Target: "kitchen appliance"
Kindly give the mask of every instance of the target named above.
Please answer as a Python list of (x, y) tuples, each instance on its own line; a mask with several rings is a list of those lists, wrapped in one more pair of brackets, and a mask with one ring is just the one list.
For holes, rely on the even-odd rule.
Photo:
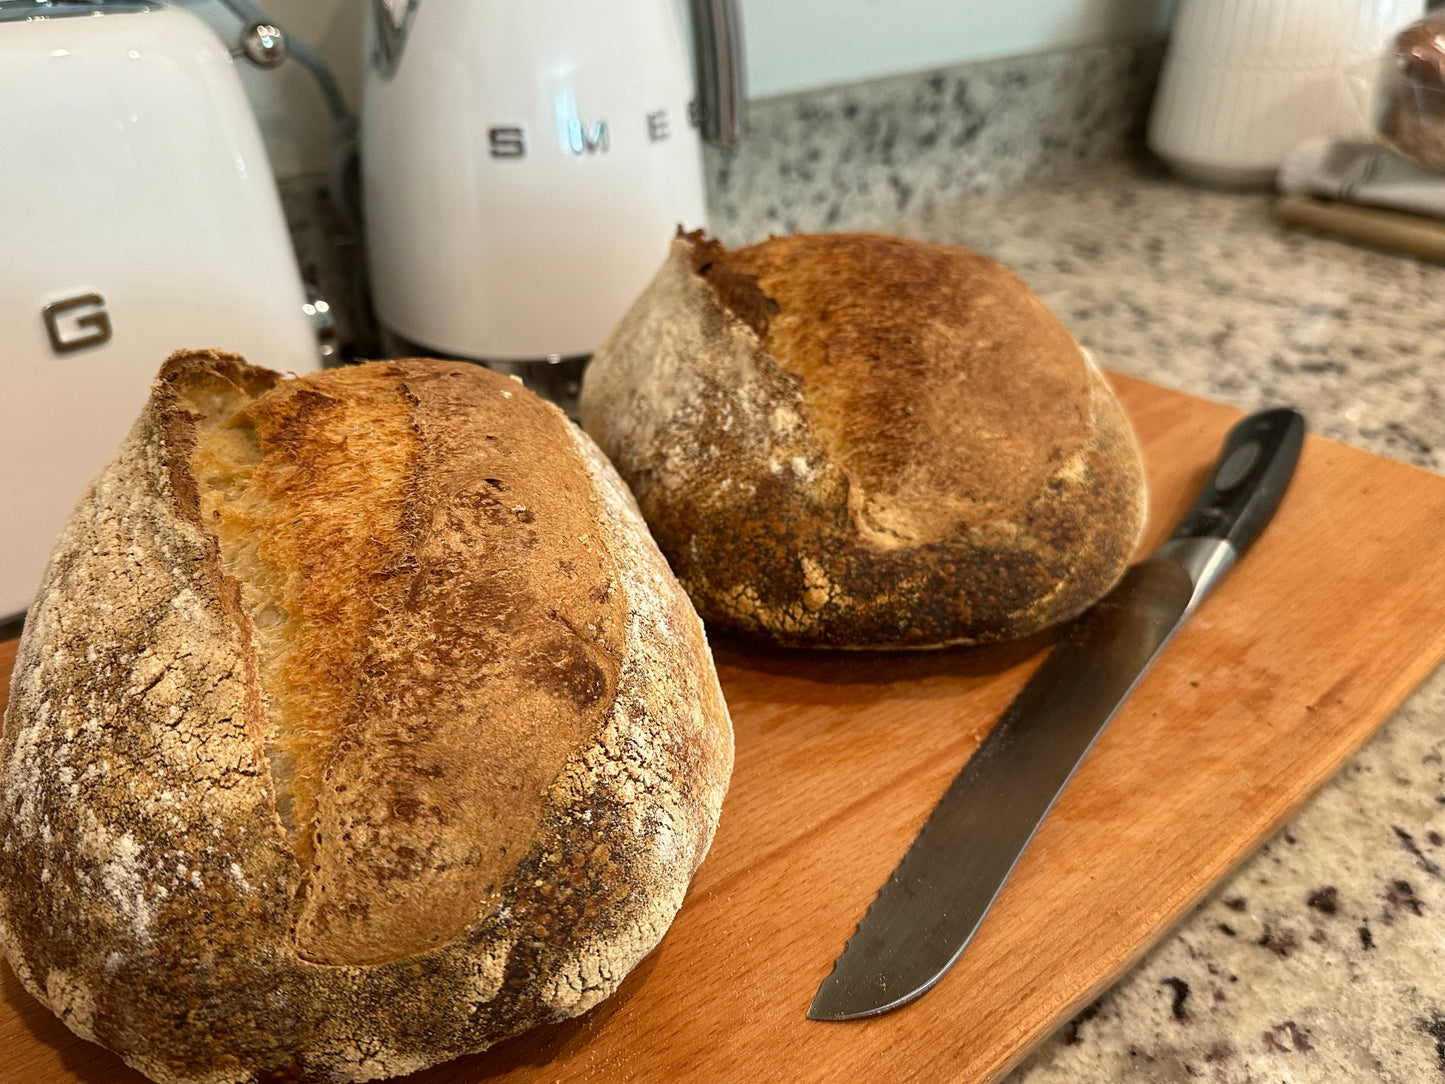
[(0, 360), (0, 619), (11, 619), (28, 607), (54, 542), (78, 496), (115, 450), (145, 401), (151, 381), (167, 355), (177, 348), (214, 347), (239, 352), (255, 363), (298, 372), (319, 367), (317, 338), (260, 133), (227, 49), (203, 21), (189, 12), (156, 3), (91, 3), (0, 0), (0, 328), (6, 348)]
[(579, 0), (372, 0), (361, 108), (361, 160), (371, 288), (380, 324), (407, 343), (426, 350), (491, 362), (560, 361), (589, 355), (661, 265), (674, 230), (699, 228), (706, 221), (699, 130), (724, 146), (736, 140), (742, 119), (742, 59), (735, 0), (693, 0), (693, 21), (698, 49), (699, 97), (694, 105), (689, 57), (675, 0), (616, 0), (605, 5)]
[(1270, 187), (1282, 160), (1299, 144), (1312, 137), (1357, 138), (1368, 137), (1373, 119), (1361, 108), (1351, 87), (1353, 73), (1387, 53), (1393, 34), (1420, 16), (1425, 0), (1182, 0), (1175, 17), (1149, 123), (1148, 145), (1180, 176), (1203, 184), (1230, 187)]
[(962, 954), (1030, 840), (1096, 739), (1171, 638), (1269, 524), (1293, 476), (1304, 439), (1304, 418), (1289, 408), (1251, 414), (1232, 428), (1206, 487), (1165, 544), (1130, 570), (1106, 597), (1067, 628), (1052, 651), (951, 784), (819, 988), (808, 1014), (811, 1019), (840, 1021), (874, 1016), (903, 1006), (929, 990)]

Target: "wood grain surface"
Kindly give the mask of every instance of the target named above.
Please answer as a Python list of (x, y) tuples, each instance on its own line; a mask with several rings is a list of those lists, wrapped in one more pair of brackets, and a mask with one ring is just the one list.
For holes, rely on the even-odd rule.
[[(1285, 506), (1257, 546), (1176, 638), (1109, 728), (1042, 828), (968, 951), (932, 992), (899, 1012), (859, 1023), (810, 1023), (804, 1015), (819, 982), (938, 797), (1037, 663), (1047, 639), (1001, 647), (912, 654), (829, 656), (714, 644), (737, 735), (737, 765), (717, 838), (670, 933), (613, 997), (586, 1016), (408, 1078), (411, 1084), (477, 1084), (484, 1081), (992, 1081), (1103, 989), (1331, 775), (1445, 655), (1444, 478), (1311, 436)], [(1141, 382), (1115, 378), (1146, 449), (1152, 498), (1150, 549), (1190, 503), (1237, 412)], [(0, 972), (0, 1080), (137, 1084), (142, 1078), (100, 1049), (75, 1038), (22, 990), (6, 966)], [(0, 665), (8, 672), (14, 643), (0, 646)]]

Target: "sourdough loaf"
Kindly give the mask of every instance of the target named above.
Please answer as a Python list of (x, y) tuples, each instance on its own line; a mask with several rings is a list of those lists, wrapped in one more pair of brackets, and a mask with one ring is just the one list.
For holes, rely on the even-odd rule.
[(1391, 147), (1424, 168), (1438, 172), (1445, 171), (1445, 14), (1431, 13), (1402, 29), (1395, 37), (1393, 55), (1383, 68), (1378, 92), (1379, 106), (1378, 129), (1381, 136)]
[(562, 414), (512, 381), (475, 366), (410, 359), (287, 378), (210, 351), (171, 357), (127, 440), (77, 508), (56, 551), (19, 648), (0, 752), (0, 945), (26, 988), (82, 1036), (108, 1046), (155, 1081), (364, 1080), (401, 1074), (487, 1046), (532, 1025), (581, 1013), (609, 994), (662, 936), (712, 838), (731, 766), (731, 728), (701, 626), (608, 462)]
[(979, 642), (1019, 637), (1075, 615), (1097, 600), (1121, 575), (1143, 529), (1146, 491), (1137, 440), (1108, 383), (1054, 316), (1010, 272), (976, 253), (943, 245), (872, 235), (795, 235), (732, 251), (696, 233), (677, 236), (664, 267), (592, 358), (580, 397), (580, 419), (630, 485), (655, 536), (705, 621), (719, 629), (794, 647), (887, 648)]

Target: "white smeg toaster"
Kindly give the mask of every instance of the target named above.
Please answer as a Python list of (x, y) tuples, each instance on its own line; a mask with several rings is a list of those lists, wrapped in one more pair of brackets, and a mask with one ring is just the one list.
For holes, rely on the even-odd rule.
[(146, 399), (150, 381), (174, 349), (214, 347), (234, 351), (270, 368), (299, 371), (318, 368), (317, 340), (303, 308), (306, 299), (266, 153), (228, 50), (199, 16), (163, 4), (0, 0), (0, 623), (29, 607), (52, 546), (77, 499), (117, 447)]

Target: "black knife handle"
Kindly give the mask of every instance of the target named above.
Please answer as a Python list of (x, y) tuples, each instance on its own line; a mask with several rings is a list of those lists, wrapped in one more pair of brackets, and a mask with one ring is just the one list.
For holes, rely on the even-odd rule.
[(1300, 413), (1287, 407), (1256, 412), (1240, 421), (1229, 432), (1208, 484), (1175, 530), (1172, 539), (1220, 539), (1230, 542), (1241, 555), (1260, 535), (1277, 510), (1296, 467), (1305, 435), (1305, 420)]

